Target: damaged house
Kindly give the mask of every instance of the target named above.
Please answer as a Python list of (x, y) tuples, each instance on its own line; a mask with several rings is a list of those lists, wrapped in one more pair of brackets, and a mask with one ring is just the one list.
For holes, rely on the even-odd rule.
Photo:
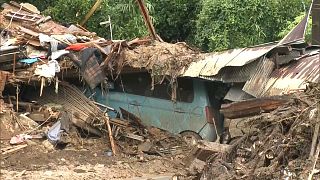
[[(202, 53), (183, 43), (172, 44), (161, 41), (156, 35), (152, 26), (147, 23), (152, 37), (134, 39), (130, 41), (122, 40), (106, 40), (78, 25), (63, 26), (51, 20), (50, 16), (43, 16), (31, 4), (19, 4), (11, 1), (2, 5), (3, 10), (0, 15), (0, 32), (0, 116), (9, 115), (23, 133), (5, 138), (10, 139), (10, 146), (1, 150), (1, 154), (7, 154), (27, 147), (26, 141), (32, 139), (41, 139), (54, 146), (79, 143), (75, 137), (107, 137), (111, 149), (106, 151), (106, 156), (121, 153), (138, 156), (141, 152), (168, 158), (174, 155), (188, 156), (201, 154), (203, 150), (211, 151), (211, 155), (204, 158), (219, 159), (213, 152), (230, 153), (243, 139), (254, 136), (247, 134), (246, 124), (242, 123), (254, 115), (257, 120), (269, 120), (262, 114), (271, 112), (267, 116), (275, 117), (279, 107), (293, 105), (288, 95), (306, 90), (309, 84), (320, 82), (320, 72), (319, 45), (310, 46), (303, 41), (309, 14), (281, 41), (251, 47), (228, 50), (223, 52)], [(282, 113), (278, 116), (286, 118), (288, 114), (298, 118), (301, 111), (297, 108), (294, 112)], [(236, 173), (246, 174), (244, 168), (222, 166), (222, 170), (235, 168)], [(310, 101), (303, 100), (308, 106), (313, 107), (315, 98)], [(9, 131), (16, 128), (8, 124), (4, 130)], [(196, 152), (186, 141), (197, 145)], [(252, 151), (247, 148), (238, 148), (243, 151)], [(228, 145), (233, 139), (236, 145)], [(256, 141), (252, 140), (252, 146), (256, 147)], [(176, 169), (170, 166), (175, 174)], [(306, 107), (300, 103), (299, 107)], [(268, 165), (270, 159), (266, 159)]]
[[(176, 133), (180, 133), (188, 138), (203, 139), (214, 141), (224, 130), (224, 117), (219, 111), (221, 105), (226, 118), (233, 118), (234, 111), (229, 113), (231, 105), (225, 102), (236, 102), (254, 98), (261, 98), (285, 94), (305, 88), (307, 82), (317, 82), (319, 78), (319, 49), (315, 47), (309, 47), (302, 42), (308, 16), (280, 42), (214, 53), (201, 53), (192, 49), (183, 43), (172, 44), (146, 39), (135, 39), (131, 41), (112, 41), (101, 38), (77, 25), (65, 27), (53, 22), (49, 17), (45, 17), (27, 7), (14, 3), (2, 5), (4, 9), (1, 14), (1, 69), (1, 88), (2, 92), (6, 84), (11, 84), (17, 92), (15, 105), (16, 109), (37, 99), (37, 103), (48, 104), (50, 100), (69, 108), (69, 111), (78, 112), (75, 119), (81, 118), (77, 124), (95, 134), (101, 135), (100, 131), (91, 126), (94, 121), (90, 120), (90, 115), (94, 110), (87, 112), (82, 109), (71, 103), (73, 96), (72, 92), (67, 93), (64, 88), (71, 88), (65, 81), (75, 85), (90, 98), (96, 100), (89, 105), (97, 104), (108, 111), (110, 117), (133, 120), (145, 125), (150, 125)], [(35, 85), (37, 93), (20, 90), (20, 84)], [(29, 97), (21, 102), (19, 96)], [(269, 111), (277, 106), (265, 107)], [(245, 109), (239, 109), (239, 113), (245, 113)], [(84, 105), (86, 100), (77, 102)], [(45, 88), (50, 84), (53, 89)], [(2, 100), (2, 109), (5, 107)], [(79, 123), (84, 121), (89, 124)], [(64, 96), (70, 96), (70, 100)]]

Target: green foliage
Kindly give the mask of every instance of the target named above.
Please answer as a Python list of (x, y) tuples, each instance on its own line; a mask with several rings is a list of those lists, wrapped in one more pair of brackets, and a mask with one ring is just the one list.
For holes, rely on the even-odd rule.
[[(37, 7), (39, 11), (43, 11), (54, 4), (55, 4), (55, 1), (53, 0), (15, 0), (15, 2), (22, 3), (28, 3), (32, 4)], [(4, 4), (2, 3), (7, 3), (13, 0), (0, 0), (0, 5)]]
[[(113, 39), (129, 39), (137, 37), (145, 36), (147, 34), (147, 30), (144, 24), (144, 22), (138, 7), (133, 0), (103, 0), (102, 4), (95, 12), (91, 17), (86, 24), (86, 27), (90, 30), (95, 32), (99, 35), (103, 37), (110, 38), (110, 33), (109, 28), (105, 26), (102, 26), (98, 23), (108, 20), (108, 15), (110, 15), (112, 23), (113, 31)], [(60, 22), (67, 23), (79, 23), (85, 16), (95, 2), (95, 0), (90, 0), (86, 1), (82, 0), (57, 0), (54, 6), (48, 8), (44, 13), (52, 16), (56, 20)], [(152, 7), (150, 3), (146, 2), (149, 9), (152, 10)]]
[[(304, 12), (300, 13), (300, 15), (295, 18), (294, 21), (287, 21), (286, 26), (278, 35), (279, 38), (282, 38), (288, 34), (295, 26), (299, 24), (304, 17), (305, 17), (306, 13), (302, 13)], [(309, 19), (305, 35), (305, 38), (306, 42), (311, 42), (311, 38), (312, 24), (312, 20), (310, 15), (310, 19)]]
[(197, 14), (201, 11), (201, 4), (202, 0), (151, 0), (154, 7), (155, 28), (157, 32), (164, 40), (169, 42), (186, 41), (191, 41), (193, 38), (192, 34), (195, 34), (195, 30)]
[(195, 39), (195, 43), (204, 50), (219, 50), (249, 46), (262, 43), (278, 40), (278, 35), (281, 29), (285, 27), (287, 21), (291, 21), (301, 12), (305, 10), (300, 0), (219, 0), (204, 0), (202, 8), (197, 21), (197, 30)]

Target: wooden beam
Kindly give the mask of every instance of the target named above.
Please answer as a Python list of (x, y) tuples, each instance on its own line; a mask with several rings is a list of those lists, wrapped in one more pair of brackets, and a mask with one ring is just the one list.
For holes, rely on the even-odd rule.
[(312, 10), (312, 44), (315, 45), (320, 45), (320, 0), (315, 0), (313, 1)]
[(151, 21), (151, 18), (150, 18), (148, 10), (145, 5), (143, 0), (138, 0), (135, 2), (137, 2), (143, 17), (146, 25), (149, 31), (149, 32), (154, 40), (158, 40), (158, 37), (157, 37), (155, 29)]
[(260, 98), (252, 99), (244, 101), (227, 104), (222, 105), (220, 112), (223, 113), (226, 118), (232, 119), (250, 116), (257, 115), (261, 113), (262, 112), (269, 112), (277, 108), (282, 105), (289, 101), (284, 97), (271, 97), (269, 98)]

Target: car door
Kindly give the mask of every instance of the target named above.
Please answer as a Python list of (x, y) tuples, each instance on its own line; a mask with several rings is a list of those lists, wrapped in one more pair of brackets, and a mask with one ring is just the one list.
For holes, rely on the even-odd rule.
[(177, 129), (181, 132), (186, 131), (190, 131), (197, 132), (203, 127), (205, 123), (205, 119), (203, 113), (204, 108), (204, 104), (199, 104), (199, 98), (203, 98), (201, 93), (200, 95), (198, 91), (202, 88), (200, 84), (196, 82), (191, 79), (182, 78), (178, 80), (177, 96), (177, 100), (174, 104), (174, 111), (175, 125)]
[(174, 114), (173, 107), (173, 101), (171, 101), (171, 87), (168, 81), (165, 81), (161, 84), (155, 84), (153, 90), (149, 89), (147, 94), (148, 94), (144, 102), (141, 107), (141, 118), (143, 122), (144, 122), (148, 125), (154, 126), (159, 128), (167, 130), (173, 133), (177, 133), (179, 131), (178, 130), (174, 124), (175, 124)]

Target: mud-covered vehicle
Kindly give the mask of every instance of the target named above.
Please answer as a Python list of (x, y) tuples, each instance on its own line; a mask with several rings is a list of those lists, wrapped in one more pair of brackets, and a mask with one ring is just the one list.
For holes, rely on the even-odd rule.
[[(176, 91), (176, 101), (172, 100), (172, 88), (169, 82), (165, 80), (160, 84), (155, 84), (153, 91), (151, 87), (152, 85), (150, 74), (146, 73), (130, 73), (126, 74), (122, 74), (114, 81), (108, 83), (111, 84), (109, 91), (105, 94), (97, 92), (94, 99), (98, 102), (115, 108), (117, 112), (124, 112), (132, 114), (140, 119), (146, 125), (155, 126), (173, 133), (179, 133), (186, 138), (197, 139), (204, 139), (210, 141), (214, 141), (217, 137), (216, 133), (221, 133), (223, 129), (223, 116), (219, 113), (220, 101), (217, 97), (217, 87), (214, 83), (198, 79), (190, 78), (177, 78), (178, 87)], [(110, 117), (116, 117), (115, 113), (110, 112)]]

